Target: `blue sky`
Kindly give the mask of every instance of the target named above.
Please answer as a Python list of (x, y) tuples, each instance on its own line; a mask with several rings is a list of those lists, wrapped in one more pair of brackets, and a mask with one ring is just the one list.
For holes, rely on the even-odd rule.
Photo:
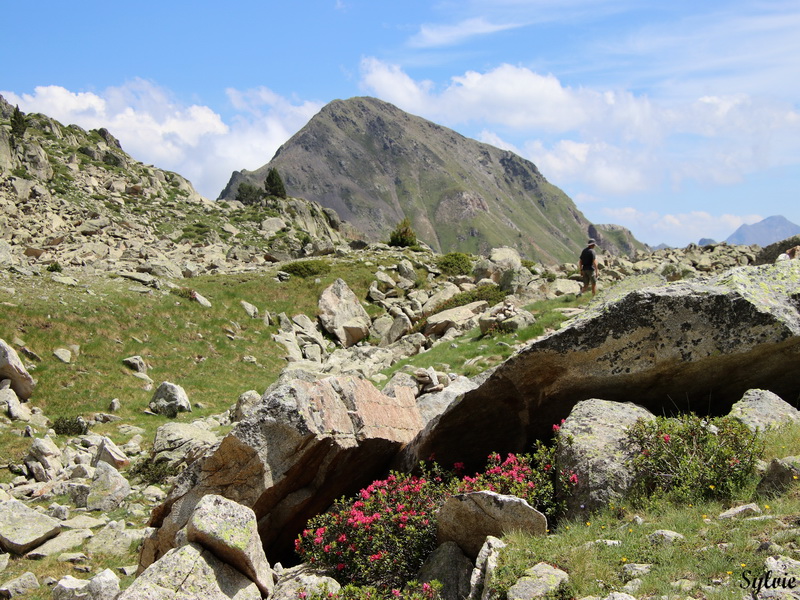
[(6, 58), (0, 75), (0, 94), (26, 112), (39, 112), (86, 128), (107, 127), (135, 159), (186, 175), (202, 194), (215, 199), (234, 170), (254, 169), (262, 165), (329, 100), (371, 94), (470, 137), (513, 151), (535, 162), (545, 177), (568, 193), (591, 222), (625, 224), (642, 242), (682, 246), (705, 237), (723, 240), (740, 225), (780, 213), (800, 225), (800, 5), (797, 1), (483, 0), (389, 2), (378, 0), (241, 1), (75, 2), (4, 2), (0, 50)]

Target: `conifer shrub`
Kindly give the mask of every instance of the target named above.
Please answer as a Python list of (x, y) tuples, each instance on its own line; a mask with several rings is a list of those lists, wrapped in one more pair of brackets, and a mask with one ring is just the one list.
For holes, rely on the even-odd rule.
[(413, 247), (417, 245), (417, 237), (411, 226), (411, 222), (408, 218), (404, 218), (390, 234), (389, 245), (397, 247)]
[(629, 429), (627, 437), (635, 454), (631, 462), (634, 473), (634, 485), (631, 491), (631, 499), (635, 501), (666, 500), (676, 502), (731, 499), (753, 482), (758, 461), (762, 458), (764, 450), (764, 437), (750, 431), (743, 423), (730, 417), (702, 418), (693, 414), (686, 414), (676, 417), (658, 417), (651, 421), (640, 420)]
[(134, 463), (127, 474), (132, 478), (137, 478), (142, 482), (149, 485), (166, 483), (169, 478), (173, 477), (179, 473), (179, 469), (174, 464), (163, 460), (158, 462), (154, 461), (152, 457), (146, 457)]
[(265, 182), (265, 193), (270, 196), (275, 196), (279, 198), (287, 198), (287, 193), (282, 179), (276, 168), (273, 167), (269, 169)]
[(445, 274), (454, 276), (463, 275), (467, 275), (471, 273), (473, 265), (472, 260), (467, 254), (458, 252), (451, 252), (437, 258), (436, 263), (437, 267)]
[(321, 275), (324, 275), (330, 272), (331, 268), (327, 262), (317, 259), (313, 260), (297, 261), (286, 264), (282, 270), (292, 275), (304, 278)]
[(88, 423), (80, 416), (73, 417), (58, 417), (53, 424), (53, 429), (57, 435), (65, 435), (72, 436), (85, 435), (89, 429)]
[(259, 203), (263, 197), (265, 192), (258, 187), (247, 182), (243, 182), (238, 186), (235, 199), (245, 205), (251, 205)]

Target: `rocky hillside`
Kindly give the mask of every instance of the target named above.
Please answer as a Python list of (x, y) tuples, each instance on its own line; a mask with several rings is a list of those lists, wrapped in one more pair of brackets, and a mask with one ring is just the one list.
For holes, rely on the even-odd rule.
[(252, 207), (235, 202), (213, 202), (199, 195), (184, 177), (138, 162), (123, 151), (118, 140), (105, 129), (86, 131), (75, 125), (65, 126), (42, 114), (26, 115), (27, 128), (19, 140), (12, 136), (10, 124), (13, 108), (0, 96), (0, 242), (5, 261), (21, 265), (33, 258), (39, 265), (80, 266), (91, 269), (135, 270), (195, 275), (209, 271), (244, 268), (281, 259), (330, 253), (335, 243), (342, 243), (341, 224), (335, 213), (303, 199), (273, 199)]
[[(281, 148), (268, 164), (254, 171), (235, 172), (219, 198), (235, 199), (239, 183), (246, 182), (261, 187), (270, 168), (278, 168), (290, 194), (310, 199), (333, 209), (371, 241), (385, 241), (400, 220), (409, 217), (419, 238), (439, 252), (458, 251), (479, 254), (501, 245), (513, 246), (526, 258), (552, 263), (569, 260), (584, 246), (591, 225), (566, 194), (546, 180), (534, 164), (510, 152), (464, 137), (451, 130), (405, 112), (392, 105), (368, 96), (330, 102)], [(602, 236), (601, 247), (610, 252), (629, 254), (632, 248), (644, 248), (627, 232), (624, 241), (611, 234)]]

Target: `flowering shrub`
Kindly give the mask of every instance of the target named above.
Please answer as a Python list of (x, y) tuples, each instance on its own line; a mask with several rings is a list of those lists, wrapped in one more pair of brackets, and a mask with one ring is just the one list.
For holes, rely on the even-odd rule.
[(377, 589), (373, 587), (361, 587), (353, 585), (346, 585), (335, 593), (322, 592), (309, 595), (304, 592), (299, 593), (300, 600), (306, 599), (311, 600), (375, 600), (383, 598), (402, 600), (436, 600), (440, 599), (441, 584), (436, 581), (429, 583), (419, 583), (412, 580), (401, 589), (395, 588), (388, 591)]
[[(575, 473), (557, 473), (553, 465), (554, 450), (539, 443), (533, 455), (509, 455), (503, 460), (497, 453), (490, 455), (485, 471), (471, 476), (462, 476), (464, 465), (457, 463), (454, 472), (446, 472), (436, 465), (423, 466), (423, 476), (393, 473), (386, 479), (374, 482), (352, 499), (339, 499), (329, 511), (310, 520), (307, 527), (295, 541), (295, 549), (301, 558), (326, 570), (341, 583), (350, 583), (359, 586), (373, 586), (382, 591), (383, 597), (402, 589), (418, 572), (425, 560), (436, 547), (436, 512), (450, 495), (474, 491), (487, 490), (521, 497), (551, 518), (557, 515), (561, 507), (555, 499), (556, 487), (567, 490), (578, 483)], [(427, 591), (421, 587), (419, 593)]]
[(295, 548), (299, 555), (313, 564), (318, 564), (329, 569), (337, 580), (362, 585), (372, 585), (384, 589), (399, 588), (414, 577), (426, 558), (436, 548), (436, 526), (433, 514), (444, 501), (446, 491), (441, 482), (421, 477), (392, 473), (386, 480), (376, 481), (361, 491), (355, 500), (339, 499), (329, 512), (315, 517), (295, 542)]
[(756, 464), (763, 454), (764, 444), (762, 437), (753, 433), (739, 421), (731, 418), (704, 419), (694, 415), (683, 415), (675, 418), (658, 417), (650, 421), (639, 421), (629, 429), (628, 440), (636, 454), (632, 461), (635, 483), (632, 493), (635, 498), (664, 497), (676, 501), (685, 501), (697, 499), (729, 499), (750, 482), (755, 472)]
[(578, 483), (578, 476), (573, 472), (558, 471), (554, 466), (555, 446), (550, 447), (538, 442), (533, 455), (527, 454), (521, 455), (509, 454), (504, 461), (499, 454), (494, 453), (489, 456), (486, 471), (473, 477), (467, 476), (456, 482), (454, 493), (488, 490), (503, 494), (516, 496), (526, 500), (532, 506), (544, 514), (552, 521), (559, 517), (565, 507), (564, 498)]

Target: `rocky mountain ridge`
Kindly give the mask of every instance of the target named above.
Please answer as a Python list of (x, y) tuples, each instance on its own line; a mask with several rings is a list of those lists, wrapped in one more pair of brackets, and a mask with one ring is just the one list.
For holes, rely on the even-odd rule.
[(13, 109), (0, 97), (3, 119), (0, 123), (0, 239), (9, 243), (4, 252), (20, 265), (32, 259), (44, 268), (54, 263), (91, 270), (124, 270), (191, 275), (266, 264), (277, 260), (330, 253), (336, 244), (345, 243), (344, 227), (336, 214), (310, 202), (294, 198), (265, 200), (253, 207), (236, 202), (212, 202), (198, 194), (187, 180), (177, 174), (139, 163), (124, 152), (117, 140), (105, 129), (86, 131), (74, 125), (65, 126), (44, 115), (28, 115), (25, 135), (13, 143), (8, 122)]
[(800, 234), (800, 226), (793, 223), (781, 215), (777, 215), (766, 218), (757, 223), (741, 225), (737, 230), (726, 239), (727, 243), (740, 245), (757, 244), (761, 246), (766, 246)]
[[(438, 252), (460, 251), (479, 255), (500, 244), (514, 247), (526, 258), (549, 263), (562, 262), (584, 246), (591, 225), (567, 195), (546, 180), (534, 164), (513, 153), (471, 139), (374, 98), (362, 97), (330, 102), (281, 148), (267, 164), (254, 171), (235, 172), (219, 198), (234, 199), (239, 185), (244, 182), (261, 187), (271, 167), (279, 170), (289, 192), (334, 209), (370, 241), (385, 241), (394, 227), (404, 218), (409, 218), (418, 237)], [(602, 236), (601, 247), (612, 254), (627, 254), (646, 247), (626, 231), (624, 243), (618, 243), (614, 234)]]

